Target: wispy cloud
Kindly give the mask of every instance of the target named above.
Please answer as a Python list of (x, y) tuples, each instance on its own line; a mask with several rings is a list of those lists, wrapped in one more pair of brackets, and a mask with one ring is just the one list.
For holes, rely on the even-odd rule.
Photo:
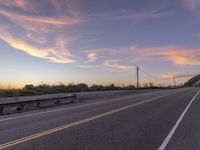
[(158, 59), (167, 61), (171, 61), (173, 64), (178, 65), (200, 65), (200, 49), (186, 49), (170, 46), (162, 46), (162, 47), (144, 48), (138, 50), (139, 54), (139, 57), (142, 59)]
[(18, 22), (19, 19), (21, 23), (22, 22), (26, 22), (27, 21), (37, 23), (42, 23), (54, 25), (70, 25), (80, 23), (82, 20), (78, 18), (72, 18), (68, 17), (62, 18), (54, 18), (39, 16), (32, 16), (34, 15), (30, 16), (26, 15), (18, 14), (16, 12), (14, 13), (10, 11), (0, 10), (0, 14), (5, 16), (8, 17), (11, 21)]
[(31, 45), (25, 41), (21, 39), (17, 38), (14, 37), (3, 28), (1, 26), (0, 30), (1, 34), (0, 35), (0, 39), (4, 41), (10, 45), (12, 47), (21, 51), (23, 51), (32, 56), (46, 59), (52, 62), (59, 63), (71, 63), (75, 61), (72, 59), (72, 55), (70, 53), (66, 48), (65, 51), (57, 49), (52, 48), (48, 48), (44, 49), (45, 48), (39, 48)]
[(60, 11), (62, 7), (62, 3), (63, 4), (61, 0), (50, 0), (51, 4), (55, 7), (56, 10)]
[(83, 3), (84, 3), (84, 1), (66, 0), (50, 0), (51, 3), (54, 7), (58, 13), (64, 12), (63, 11), (63, 7), (65, 12), (66, 10), (66, 14), (69, 14), (71, 17), (84, 18), (86, 17), (84, 11), (82, 11), (79, 7), (80, 4)]
[(194, 74), (180, 73), (165, 73), (167, 74), (162, 74), (160, 75), (161, 79), (165, 79), (163, 80), (167, 79), (165, 80), (172, 79), (175, 77), (176, 79), (187, 78), (192, 78), (190, 77), (194, 76)]
[(47, 43), (47, 39), (39, 34), (35, 32), (27, 32), (26, 36), (27, 36), (28, 39), (35, 42), (36, 43), (43, 44)]
[(196, 50), (181, 50), (183, 51), (179, 51), (167, 52), (163, 54), (166, 56), (163, 56), (170, 60), (175, 64), (178, 65), (200, 65), (200, 60), (197, 59), (197, 57), (199, 54), (200, 53)]
[[(66, 63), (70, 63), (75, 61), (74, 53), (68, 49), (71, 42), (72, 37), (66, 34), (73, 28), (86, 21), (86, 17), (90, 22), (95, 21), (92, 19), (103, 19), (107, 21), (124, 21), (122, 20), (139, 21), (155, 18), (160, 18), (164, 16), (170, 15), (170, 13), (157, 10), (148, 10), (136, 12), (126, 10), (122, 11), (96, 12), (92, 14), (81, 13), (77, 6), (75, 1), (65, 0), (51, 0), (45, 3), (51, 6), (57, 14), (56, 15), (38, 14), (34, 12), (29, 12), (28, 8), (33, 9), (38, 9), (33, 5), (32, 1), (20, 0), (9, 0), (4, 3), (0, 0), (0, 5), (4, 5), (8, 6), (0, 10), (0, 17), (2, 17), (9, 22), (4, 24), (9, 28), (1, 28), (1, 33), (0, 38), (14, 48), (25, 52), (33, 56), (47, 59), (54, 62)], [(87, 58), (87, 60), (91, 65), (97, 63), (105, 67), (118, 69), (124, 71), (128, 71), (132, 69), (132, 65), (136, 62), (145, 60), (147, 61), (151, 61), (156, 59), (160, 61), (170, 62), (174, 65), (200, 65), (200, 59), (199, 49), (186, 49), (173, 46), (165, 46), (145, 48), (133, 46), (127, 46), (129, 47), (113, 48), (98, 48), (91, 51), (83, 50), (86, 56), (77, 56)], [(199, 2), (192, 0), (184, 0), (185, 3), (190, 3), (191, 7)], [(9, 30), (13, 27), (17, 30), (17, 35)], [(10, 7), (21, 9), (25, 11), (17, 11), (14, 9), (11, 11)], [(66, 14), (62, 7), (67, 8)], [(81, 55), (81, 54), (76, 52), (76, 55)], [(83, 17), (84, 16), (81, 14), (88, 15)], [(94, 61), (98, 59), (98, 62)]]
[(150, 19), (158, 18), (171, 15), (171, 13), (158, 11), (159, 10), (151, 10), (147, 11), (136, 12), (126, 11), (110, 12), (106, 12), (94, 14), (95, 18), (102, 19), (109, 21), (121, 21), (125, 20), (136, 21), (141, 21), (145, 20)]
[(132, 71), (135, 67), (136, 66), (126, 65), (119, 63), (119, 61), (117, 60), (106, 60), (103, 64), (103, 66), (110, 68), (112, 68), (123, 71)]
[[(186, 49), (174, 46), (164, 46), (156, 47), (144, 48), (133, 46), (128, 46), (130, 47), (112, 48), (104, 48), (98, 49), (88, 50), (90, 57), (90, 59), (88, 60), (96, 59), (97, 55), (98, 57), (99, 62), (102, 62), (102, 66), (109, 68), (111, 68), (123, 71), (130, 71), (134, 68), (135, 64), (139, 64), (142, 62), (148, 62), (155, 61), (167, 63), (176, 66), (199, 66), (200, 64), (200, 49)], [(125, 61), (125, 66), (124, 64)]]
[(185, 7), (192, 11), (196, 11), (194, 12), (198, 11), (199, 13), (200, 5), (200, 1), (198, 0), (183, 0), (183, 3)]
[(96, 60), (97, 58), (97, 53), (93, 52), (89, 52), (88, 56), (89, 60), (90, 62), (91, 60), (91, 62)]
[[(6, 20), (0, 27), (1, 32), (0, 39), (7, 43), (12, 47), (18, 50), (23, 51), (32, 56), (46, 59), (52, 62), (61, 63), (72, 63), (76, 61), (74, 55), (69, 51), (68, 46), (70, 43), (73, 36), (67, 37), (66, 32), (64, 36), (63, 30), (73, 26), (81, 23), (84, 20), (78, 16), (73, 16), (68, 14), (62, 13), (61, 17), (56, 17), (48, 16), (36, 13), (31, 9), (36, 8), (32, 1), (19, 0), (9, 0), (4, 3), (0, 0), (0, 5), (8, 6), (0, 10), (0, 17), (3, 17), (9, 21), (9, 26)], [(26, 14), (22, 11), (17, 11), (14, 9), (7, 9), (11, 7), (12, 8), (18, 8), (23, 10), (27, 12)], [(12, 28), (16, 29), (11, 31)], [(51, 38), (48, 37), (51, 36)]]
[(25, 10), (30, 10), (28, 11), (33, 10), (35, 9), (34, 5), (31, 4), (29, 0), (0, 0), (0, 4), (4, 5), (8, 7), (12, 7), (19, 8)]
[(134, 20), (139, 21), (149, 19), (155, 18), (159, 18), (161, 17), (170, 15), (169, 13), (156, 11), (145, 11), (147, 12), (132, 13), (125, 13), (120, 16), (117, 16), (112, 19), (119, 20)]

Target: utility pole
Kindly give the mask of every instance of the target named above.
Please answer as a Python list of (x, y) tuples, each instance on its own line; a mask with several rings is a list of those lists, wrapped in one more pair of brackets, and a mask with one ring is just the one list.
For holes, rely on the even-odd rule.
[(174, 74), (173, 78), (174, 82), (174, 86), (176, 86), (176, 79)]
[(139, 67), (137, 65), (137, 88), (139, 88)]

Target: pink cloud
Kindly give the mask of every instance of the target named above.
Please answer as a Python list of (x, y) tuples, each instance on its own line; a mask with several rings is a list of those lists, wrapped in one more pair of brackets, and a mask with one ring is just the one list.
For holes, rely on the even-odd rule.
[[(5, 28), (1, 27), (0, 28), (0, 33), (1, 31), (0, 38), (0, 39), (7, 43), (8, 44), (12, 47), (18, 50), (25, 52), (30, 55), (32, 56), (41, 58), (46, 59), (52, 62), (59, 63), (72, 63), (76, 61), (74, 59), (73, 61), (73, 56), (69, 51), (69, 50), (63, 47), (59, 47), (49, 48), (40, 48), (32, 45), (23, 40), (24, 39), (17, 38), (13, 36), (9, 33), (7, 32)], [(60, 48), (62, 49), (59, 49)]]
[(35, 8), (36, 7), (32, 4), (31, 4), (29, 0), (0, 0), (0, 4), (3, 5), (10, 7), (21, 8), (19, 9), (27, 10), (31, 11), (29, 10), (34, 10)]
[(0, 14), (7, 17), (11, 20), (15, 22), (18, 22), (19, 19), (21, 22), (25, 22), (27, 21), (36, 23), (40, 23), (54, 25), (69, 25), (76, 24), (81, 22), (81, 19), (75, 18), (66, 17), (64, 18), (54, 18), (39, 16), (30, 16), (14, 13), (10, 11), (0, 10)]
[(183, 3), (185, 7), (192, 11), (196, 11), (194, 12), (199, 11), (200, 7), (200, 1), (198, 0), (183, 0)]
[[(95, 60), (98, 55), (98, 60), (102, 62), (102, 66), (109, 68), (112, 68), (117, 69), (123, 71), (130, 71), (135, 68), (134, 67), (136, 63), (137, 64), (144, 61), (147, 62), (155, 61), (164, 62), (174, 65), (179, 66), (189, 66), (187, 65), (194, 66), (199, 66), (200, 64), (200, 49), (186, 49), (174, 46), (162, 46), (158, 47), (142, 48), (138, 48), (135, 46), (128, 46), (130, 47), (114, 48), (104, 48), (88, 50), (88, 53), (95, 53)], [(124, 58), (126, 58), (126, 65), (119, 63), (124, 61)], [(91, 54), (92, 58), (93, 54)]]
[(163, 74), (159, 75), (161, 76), (161, 79), (167, 79), (165, 80), (172, 79), (173, 79), (174, 76), (176, 79), (189, 78), (193, 77), (195, 75), (193, 74), (179, 73), (165, 73), (167, 74)]
[(200, 49), (184, 49), (176, 47), (168, 46), (164, 46), (160, 47), (148, 48), (143, 48), (138, 50), (140, 59), (158, 59), (167, 61), (171, 61), (173, 64), (178, 65), (200, 65), (200, 60), (198, 56), (200, 55)]
[(134, 69), (135, 67), (136, 66), (126, 65), (119, 63), (119, 61), (117, 60), (106, 60), (103, 64), (103, 66), (110, 68), (117, 69), (123, 71), (130, 71)]
[[(7, 26), (6, 23), (0, 26), (1, 33), (0, 39), (7, 43), (12, 47), (18, 50), (23, 51), (32, 56), (46, 59), (52, 62), (61, 63), (70, 63), (75, 62), (75, 56), (69, 51), (68, 47), (73, 37), (67, 37), (67, 35), (63, 36), (61, 31), (68, 28), (68, 26), (73, 26), (82, 22), (83, 20), (77, 16), (71, 16), (68, 14), (63, 13), (60, 18), (50, 17), (39, 15), (31, 10), (33, 9), (27, 9), (30, 7), (34, 8), (33, 2), (29, 1), (19, 0), (9, 0), (4, 3), (0, 0), (0, 5), (5, 5), (7, 6), (0, 10), (0, 15), (10, 20), (14, 24)], [(19, 12), (21, 11), (16, 12), (9, 9), (7, 7), (16, 7), (24, 10), (29, 13), (24, 14)], [(10, 30), (13, 26), (16, 30), (24, 30), (20, 34), (16, 34)], [(49, 42), (49, 35), (55, 35), (51, 38), (51, 42)], [(41, 10), (37, 10), (38, 12)], [(60, 34), (56, 33), (60, 32)]]
[(96, 60), (97, 58), (97, 53), (93, 52), (90, 52), (88, 55), (89, 61), (91, 61), (91, 62)]

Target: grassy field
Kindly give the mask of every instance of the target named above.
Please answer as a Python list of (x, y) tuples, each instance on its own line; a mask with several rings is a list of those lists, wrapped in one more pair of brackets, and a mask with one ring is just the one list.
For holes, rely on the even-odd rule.
[[(88, 86), (87, 84), (81, 83), (79, 84), (73, 84), (63, 85), (65, 84), (53, 85), (43, 84), (35, 86), (33, 85), (26, 85), (24, 88), (20, 89), (0, 89), (0, 97), (6, 97), (23, 96), (38, 95), (54, 93), (67, 93), (91, 91), (101, 91), (120, 90), (136, 90), (136, 87), (133, 85), (131, 85), (123, 87), (115, 86), (114, 84), (108, 85), (110, 86), (96, 85)], [(146, 86), (139, 89), (147, 89), (164, 88), (170, 88), (172, 87), (168, 87), (154, 86), (151, 82), (150, 84), (146, 84)]]

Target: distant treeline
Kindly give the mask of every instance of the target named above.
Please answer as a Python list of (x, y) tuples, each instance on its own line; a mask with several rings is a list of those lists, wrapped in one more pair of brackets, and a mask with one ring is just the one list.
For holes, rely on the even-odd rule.
[[(59, 93), (66, 93), (79, 92), (100, 91), (119, 90), (134, 90), (137, 88), (133, 85), (126, 86), (120, 87), (122, 86), (117, 86), (113, 84), (105, 86), (101, 85), (96, 85), (88, 86), (87, 84), (83, 83), (75, 84), (71, 83), (67, 85), (61, 83), (56, 85), (50, 85), (42, 83), (42, 84), (35, 86), (31, 84), (25, 85), (24, 88), (20, 89), (1, 89), (0, 92), (0, 97), (6, 97), (21, 96), (40, 95), (44, 94)], [(155, 86), (153, 83), (145, 84), (141, 89), (147, 89), (164, 88), (170, 88), (168, 87)]]

